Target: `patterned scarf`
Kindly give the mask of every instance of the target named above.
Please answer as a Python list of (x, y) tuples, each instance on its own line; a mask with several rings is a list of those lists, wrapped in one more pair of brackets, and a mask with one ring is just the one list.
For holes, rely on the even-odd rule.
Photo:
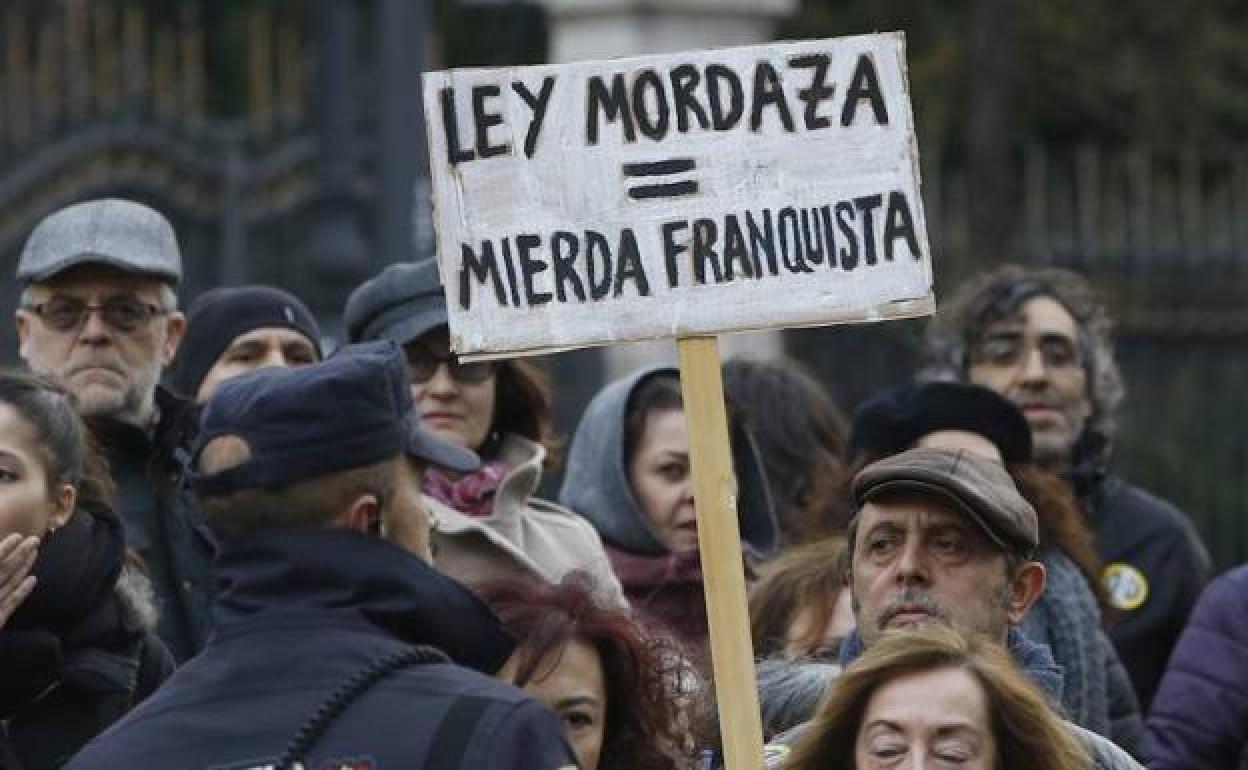
[(466, 514), (476, 516), (487, 516), (492, 513), (494, 496), (508, 468), (502, 460), (483, 463), (478, 471), (453, 478), (438, 468), (430, 467), (425, 471), (422, 487), (425, 493), (455, 509)]

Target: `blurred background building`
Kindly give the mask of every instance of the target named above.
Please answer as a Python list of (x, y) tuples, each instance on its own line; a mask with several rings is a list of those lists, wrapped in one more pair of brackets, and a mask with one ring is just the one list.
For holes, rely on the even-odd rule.
[[(10, 276), (24, 239), (39, 217), (71, 201), (106, 195), (133, 196), (166, 211), (177, 227), (187, 263), (183, 303), (211, 286), (258, 282), (278, 284), (303, 295), (332, 333), (349, 289), (388, 263), (428, 256), (432, 247), (418, 72), (431, 68), (538, 63), (896, 29), (905, 30), (939, 300), (967, 274), (1002, 261), (1063, 265), (1085, 272), (1106, 294), (1119, 321), (1118, 349), (1130, 389), (1116, 457), (1127, 474), (1188, 510), (1204, 534), (1220, 568), (1248, 558), (1248, 131), (1248, 5), (1194, 0), (948, 0), (545, 0), (6, 0), (0, 7), (0, 275)], [(726, 337), (726, 351), (789, 352), (813, 366), (846, 411), (874, 389), (909, 377), (920, 345), (922, 321)], [(644, 345), (550, 357), (565, 432), (602, 380), (648, 357), (674, 357), (671, 345)], [(11, 323), (0, 325), (0, 363), (17, 360)], [(0, 315), (11, 317), (17, 290), (0, 291)]]

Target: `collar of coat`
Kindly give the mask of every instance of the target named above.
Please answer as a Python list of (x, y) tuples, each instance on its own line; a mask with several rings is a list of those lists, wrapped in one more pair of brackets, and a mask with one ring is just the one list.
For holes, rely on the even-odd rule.
[(492, 675), (503, 666), (515, 643), (489, 608), (463, 586), (440, 573), (409, 552), (378, 537), (341, 529), (318, 529), (274, 533), (221, 544), (217, 559), (218, 597), (213, 611), (220, 635), (239, 625), (280, 624), (292, 614), (331, 614), (362, 621), (408, 644), (428, 644), (445, 652), (455, 663)]

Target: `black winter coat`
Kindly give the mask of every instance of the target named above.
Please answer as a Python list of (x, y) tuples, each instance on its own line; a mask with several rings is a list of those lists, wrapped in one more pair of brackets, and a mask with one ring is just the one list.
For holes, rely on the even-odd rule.
[(216, 542), (198, 516), (196, 504), (187, 484), (180, 455), (190, 445), (196, 430), (193, 406), (159, 387), (156, 392), (160, 420), (152, 435), (124, 422), (97, 418), (87, 420), (107, 456), (118, 499), (117, 510), (124, 525), (127, 545), (141, 557), (152, 583), (160, 613), (159, 635), (178, 662), (184, 661), (201, 649), (211, 630), (211, 602), (215, 584), (211, 565)]
[(124, 547), (121, 524), (110, 514), (79, 511), (60, 529), (45, 538), (31, 573), (39, 579), (34, 592), (17, 610), (0, 633), (0, 733), (10, 756), (0, 747), (0, 767), (27, 770), (54, 770), (151, 692), (173, 671), (173, 659), (153, 631), (154, 615), (145, 578), (129, 569), (123, 572)]
[(1211, 566), (1207, 551), (1186, 516), (1169, 503), (1112, 475), (1076, 481), (1092, 528), (1110, 603), (1115, 611), (1111, 613), (1109, 635), (1138, 695), (1141, 714), (1147, 714), (1172, 650), (1203, 587), (1209, 579)]

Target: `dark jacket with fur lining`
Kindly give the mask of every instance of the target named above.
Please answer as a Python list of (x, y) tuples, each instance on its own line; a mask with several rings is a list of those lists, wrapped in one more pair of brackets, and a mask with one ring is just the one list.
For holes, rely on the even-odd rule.
[(148, 580), (136, 567), (126, 566), (121, 523), (108, 511), (90, 513), (80, 510), (60, 529), (45, 538), (32, 573), (39, 579), (34, 593), (20, 606), (0, 633), (0, 741), (0, 767), (27, 770), (51, 770), (61, 767), (87, 742), (125, 714), (171, 674), (174, 660), (155, 632), (157, 617)]

